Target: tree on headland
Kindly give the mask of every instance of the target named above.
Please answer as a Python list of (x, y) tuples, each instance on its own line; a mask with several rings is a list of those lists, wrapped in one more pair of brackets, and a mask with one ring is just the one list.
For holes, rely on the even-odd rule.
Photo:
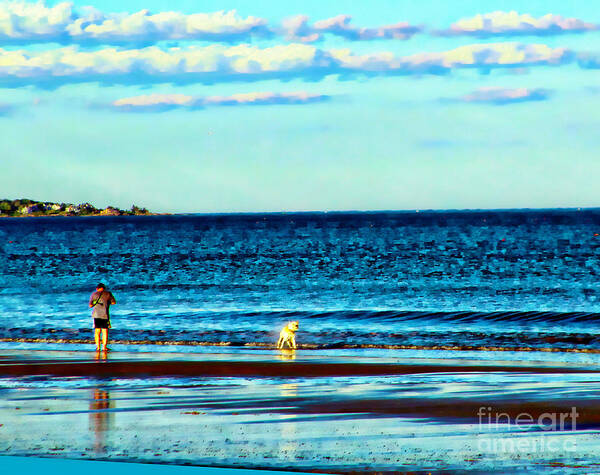
[(2, 200), (0, 203), (0, 213), (5, 214), (9, 214), (12, 210), (12, 203), (7, 200)]
[(146, 208), (141, 208), (137, 206), (134, 203), (131, 208), (131, 214), (138, 215), (145, 215), (150, 214)]

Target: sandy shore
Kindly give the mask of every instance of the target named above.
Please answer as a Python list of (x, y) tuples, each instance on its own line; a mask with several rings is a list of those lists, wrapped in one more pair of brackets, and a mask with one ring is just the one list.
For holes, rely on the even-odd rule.
[(88, 351), (0, 350), (0, 454), (168, 464), (334, 472), (409, 471), (460, 471), (499, 472), (580, 470), (583, 474), (600, 469), (600, 407), (596, 406), (600, 388), (600, 364), (590, 361), (583, 363), (563, 363), (548, 361), (483, 361), (454, 358), (357, 357), (272, 352), (206, 353), (200, 354), (111, 352), (105, 357)]

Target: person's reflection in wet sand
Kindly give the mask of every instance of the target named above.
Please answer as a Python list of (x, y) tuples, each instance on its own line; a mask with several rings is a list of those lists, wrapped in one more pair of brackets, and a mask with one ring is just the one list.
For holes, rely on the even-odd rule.
[[(114, 415), (108, 410), (114, 407), (114, 403), (110, 402), (110, 396), (109, 392), (101, 388), (94, 388), (93, 397), (90, 402), (89, 423), (89, 430), (94, 433), (94, 451), (98, 454), (102, 454), (106, 452), (105, 438), (112, 426), (113, 418)], [(100, 360), (106, 360), (106, 352), (97, 353), (95, 359)]]
[(93, 394), (93, 398), (90, 403), (89, 426), (89, 430), (94, 433), (94, 451), (98, 454), (106, 453), (105, 439), (106, 435), (111, 428), (112, 424), (113, 414), (107, 411), (115, 406), (111, 402), (109, 392), (100, 388), (95, 388)]

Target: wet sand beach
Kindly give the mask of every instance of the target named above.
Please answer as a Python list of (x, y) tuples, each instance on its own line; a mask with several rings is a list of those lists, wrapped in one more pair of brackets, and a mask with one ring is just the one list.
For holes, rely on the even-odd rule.
[[(67, 475), (85, 472), (86, 475), (103, 475), (107, 473), (114, 475), (223, 475), (261, 475), (264, 471), (245, 469), (231, 469), (227, 468), (182, 466), (158, 464), (121, 463), (117, 462), (60, 459), (47, 457), (28, 457), (0, 456), (0, 465), (4, 471), (26, 473), (61, 473)], [(274, 475), (299, 472), (290, 472), (273, 470), (268, 473)]]
[(419, 472), (437, 471), (514, 472), (531, 470), (592, 472), (600, 469), (599, 441), (600, 413), (596, 400), (600, 392), (600, 367), (593, 354), (583, 358), (550, 359), (543, 353), (521, 357), (518, 353), (459, 357), (453, 352), (422, 353), (418, 357), (402, 351), (381, 354), (290, 351), (212, 350), (199, 353), (134, 351), (118, 347), (104, 356), (79, 347), (51, 350), (43, 345), (32, 345), (26, 349), (5, 347), (0, 353), (0, 454), (165, 464), (336, 472), (408, 471)]

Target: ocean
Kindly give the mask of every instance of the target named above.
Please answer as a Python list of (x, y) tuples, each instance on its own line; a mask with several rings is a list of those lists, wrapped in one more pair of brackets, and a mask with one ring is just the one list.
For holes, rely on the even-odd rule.
[[(0, 456), (15, 456), (336, 473), (597, 473), (600, 462), (600, 306), (597, 276), (600, 253), (600, 210), (441, 211), (356, 213), (301, 213), (111, 217), (0, 218)], [(88, 298), (100, 280), (115, 294), (108, 353), (94, 351)], [(290, 320), (299, 320), (296, 351), (275, 349), (279, 330)]]
[(454, 211), (242, 214), (238, 215), (179, 215), (136, 217), (52, 218), (0, 219), (0, 336), (4, 342), (39, 341), (77, 343), (90, 338), (91, 317), (87, 299), (98, 281), (105, 282), (119, 303), (112, 308), (111, 339), (127, 344), (164, 344), (262, 347), (274, 344), (279, 330), (288, 320), (299, 320), (298, 342), (304, 349), (393, 348), (541, 348), (562, 351), (600, 350), (600, 291), (597, 285), (600, 260), (600, 209), (576, 210)]

